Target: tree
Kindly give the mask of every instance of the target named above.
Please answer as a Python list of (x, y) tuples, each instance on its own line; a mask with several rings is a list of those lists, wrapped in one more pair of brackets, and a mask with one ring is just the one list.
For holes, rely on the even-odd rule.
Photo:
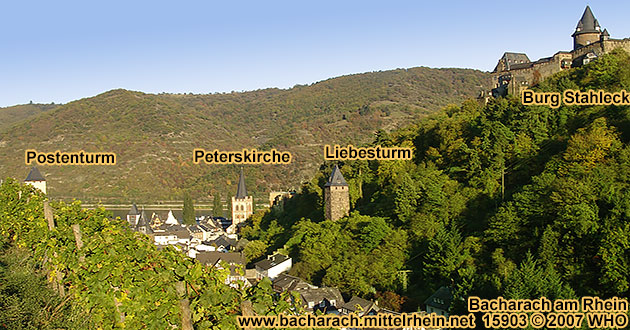
[(222, 209), (221, 197), (219, 193), (217, 191), (214, 195), (213, 200), (213, 216), (215, 217), (220, 216), (222, 215), (223, 207)]
[(243, 253), (248, 263), (260, 258), (260, 257), (264, 256), (266, 251), (269, 246), (266, 242), (259, 240), (255, 240), (250, 242), (244, 247)]
[(183, 223), (187, 225), (194, 225), (196, 224), (194, 208), (193, 201), (188, 192), (187, 191), (184, 195), (183, 208)]

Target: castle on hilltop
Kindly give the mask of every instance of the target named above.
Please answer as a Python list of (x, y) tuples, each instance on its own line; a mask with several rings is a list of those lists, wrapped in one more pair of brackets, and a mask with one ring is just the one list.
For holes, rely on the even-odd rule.
[(522, 90), (537, 84), (544, 79), (560, 71), (584, 65), (602, 55), (610, 52), (615, 49), (620, 48), (630, 52), (630, 38), (618, 39), (611, 39), (607, 29), (602, 30), (597, 20), (594, 16), (589, 6), (587, 6), (572, 35), (574, 43), (573, 51), (559, 51), (551, 57), (542, 58), (534, 62), (530, 61), (526, 54), (520, 53), (506, 52), (499, 60), (492, 74), (494, 87), (492, 91), (492, 96), (520, 95)]

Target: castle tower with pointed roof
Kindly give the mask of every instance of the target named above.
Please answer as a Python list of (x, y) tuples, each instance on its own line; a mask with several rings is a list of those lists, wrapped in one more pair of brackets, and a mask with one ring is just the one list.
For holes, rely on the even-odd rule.
[(594, 16), (589, 6), (587, 6), (581, 18), (578, 23), (575, 31), (572, 36), (574, 39), (574, 50), (588, 45), (595, 42), (600, 41), (601, 35), (602, 33), (601, 28), (597, 20)]
[(244, 178), (243, 169), (241, 168), (237, 190), (236, 196), (232, 197), (232, 226), (228, 229), (231, 231), (235, 231), (237, 225), (245, 221), (249, 216), (253, 214), (253, 196), (248, 196)]
[(338, 166), (336, 164), (327, 182), (324, 187), (325, 203), (325, 219), (335, 221), (343, 217), (348, 215), (350, 207), (349, 198), (349, 186), (345, 180)]
[(38, 167), (33, 167), (29, 173), (24, 181), (25, 183), (30, 185), (38, 189), (44, 193), (45, 194), (47, 193), (46, 180), (37, 168)]

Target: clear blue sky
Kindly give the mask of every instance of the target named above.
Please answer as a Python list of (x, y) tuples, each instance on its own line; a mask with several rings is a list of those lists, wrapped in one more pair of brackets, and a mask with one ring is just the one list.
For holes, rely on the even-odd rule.
[(4, 1), (0, 7), (0, 106), (28, 103), (64, 103), (117, 88), (122, 88), (152, 93), (167, 92), (211, 93), (250, 90), (268, 87), (288, 88), (296, 84), (307, 84), (346, 74), (420, 66), (474, 68), (490, 72), (504, 51), (526, 52), (532, 60), (551, 55), (559, 50), (571, 50), (571, 35), (586, 5), (590, 5), (602, 27), (607, 28), (613, 38), (630, 37), (630, 1), (528, 1), (519, 6), (519, 1), (322, 1), (171, 1), (61, 1)]

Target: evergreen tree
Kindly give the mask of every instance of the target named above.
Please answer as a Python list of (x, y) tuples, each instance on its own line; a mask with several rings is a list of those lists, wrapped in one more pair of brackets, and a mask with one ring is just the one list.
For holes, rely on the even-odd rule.
[(187, 225), (196, 225), (195, 216), (193, 201), (188, 192), (187, 191), (184, 195), (183, 208), (183, 223)]
[(220, 216), (223, 214), (223, 210), (221, 201), (221, 197), (219, 193), (217, 191), (214, 195), (213, 202), (213, 216), (215, 217)]

